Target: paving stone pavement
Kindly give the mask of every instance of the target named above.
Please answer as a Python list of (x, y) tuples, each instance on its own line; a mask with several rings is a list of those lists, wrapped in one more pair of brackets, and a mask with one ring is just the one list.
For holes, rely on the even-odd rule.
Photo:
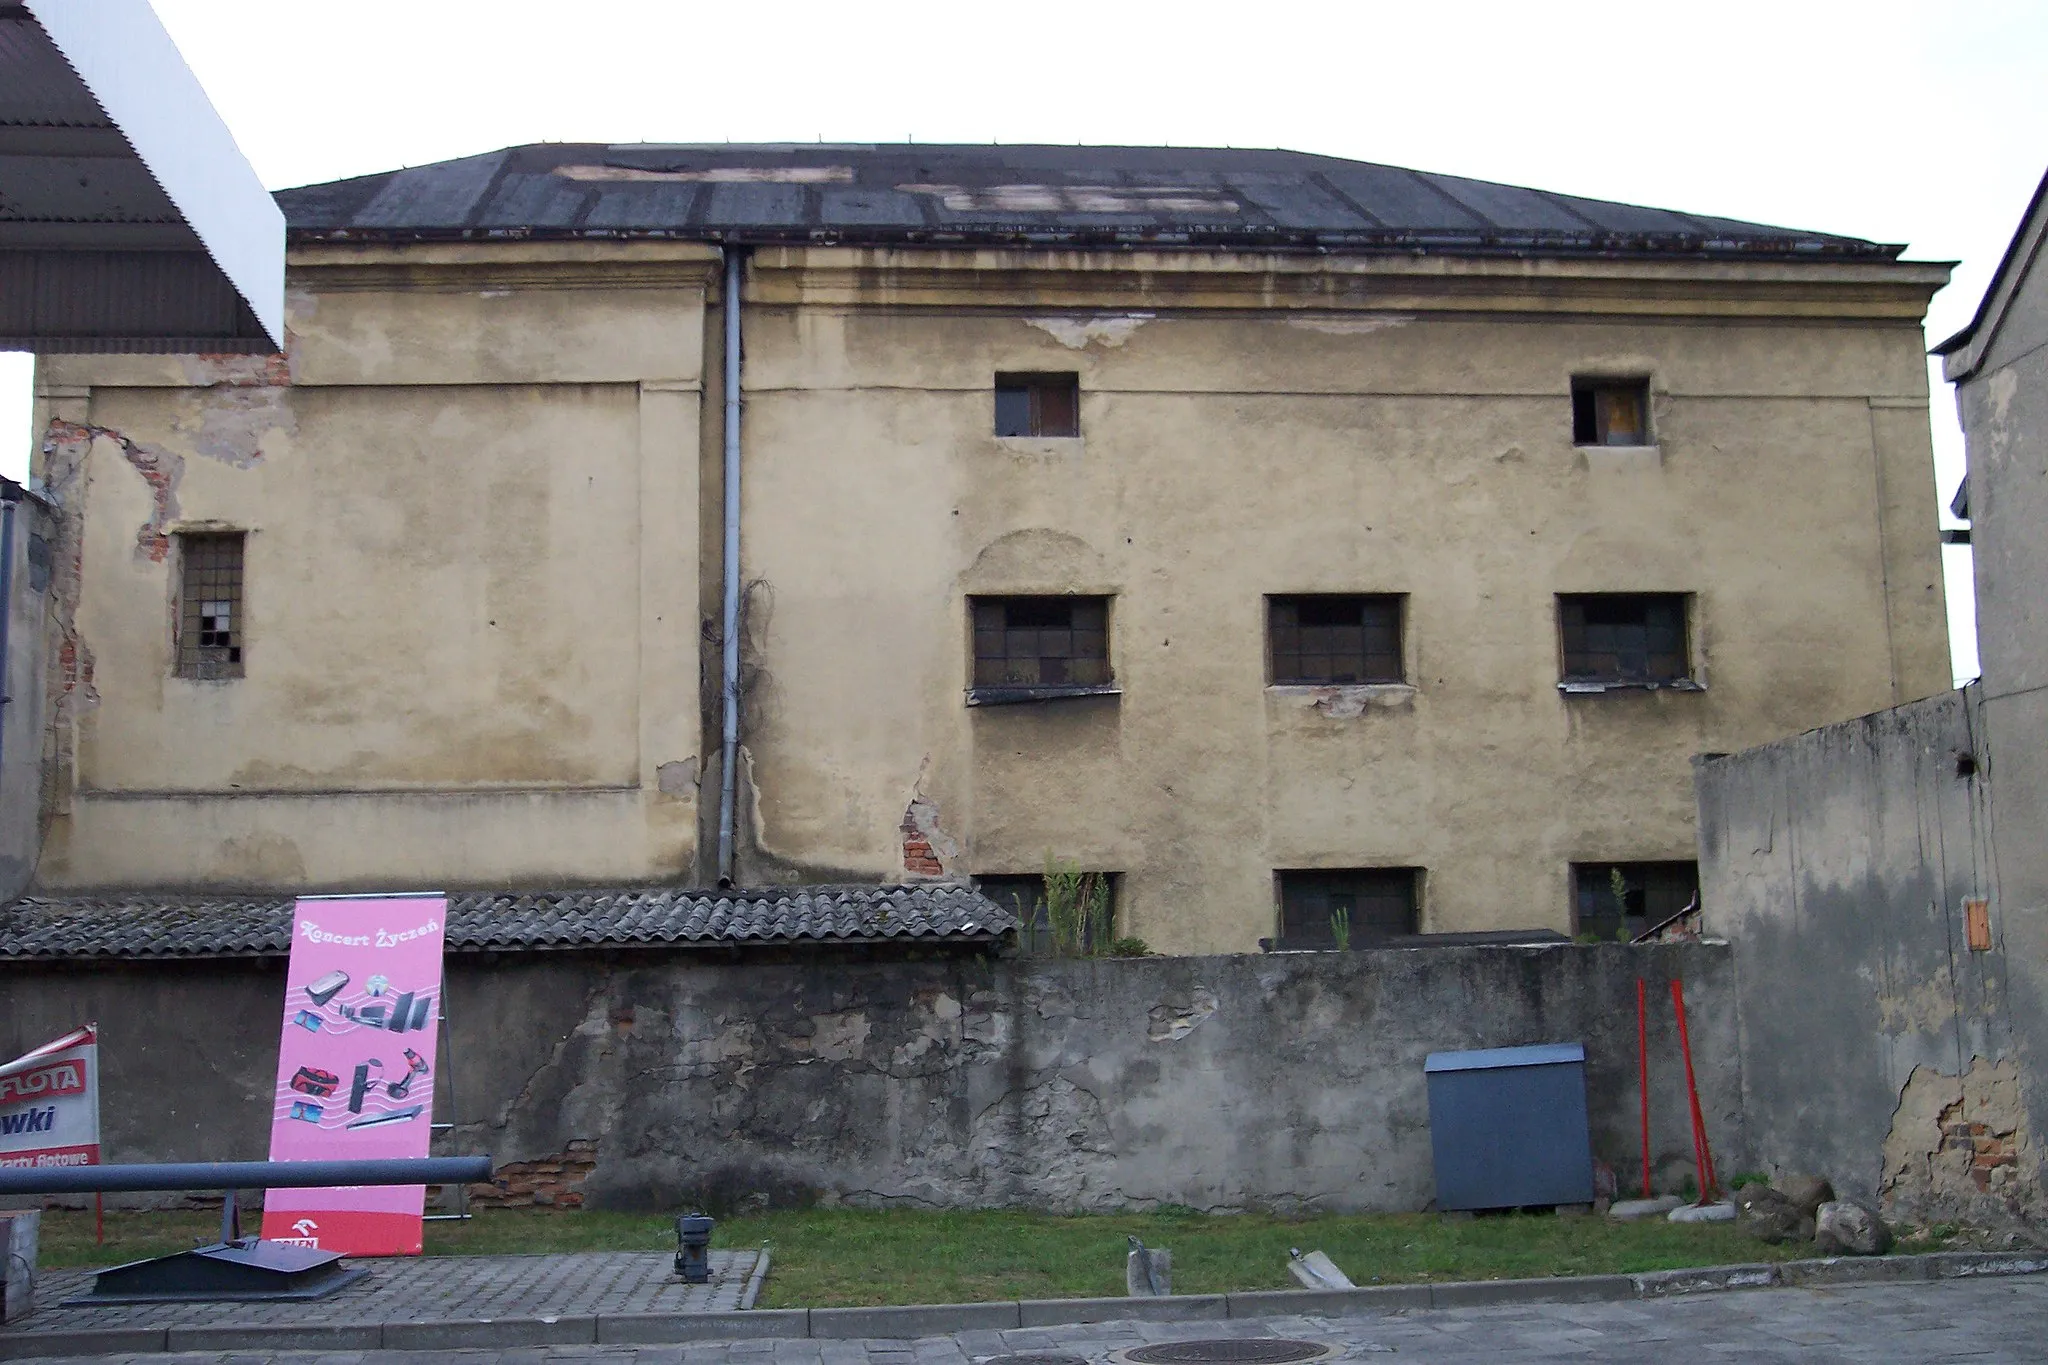
[(1117, 1322), (1077, 1326), (970, 1332), (911, 1340), (760, 1340), (636, 1347), (589, 1345), (490, 1350), (160, 1353), (89, 1358), (96, 1365), (975, 1365), (1007, 1353), (1058, 1351), (1104, 1365), (1111, 1351), (1148, 1342), (1223, 1337), (1300, 1337), (1344, 1348), (1331, 1364), (1407, 1358), (1453, 1365), (1552, 1361), (1643, 1362), (2036, 1362), (2048, 1359), (2048, 1278), (2014, 1277), (1719, 1293), (1646, 1301), (1506, 1305), (1338, 1317), (1283, 1317), (1192, 1322)]
[(458, 1256), (350, 1261), (371, 1271), (368, 1276), (324, 1298), (302, 1302), (146, 1304), (63, 1307), (62, 1300), (91, 1291), (94, 1269), (45, 1270), (36, 1284), (34, 1313), (0, 1330), (0, 1345), (22, 1336), (115, 1328), (356, 1325), (365, 1323), (426, 1322), (576, 1314), (695, 1313), (736, 1310), (760, 1253), (749, 1251), (712, 1251), (710, 1283), (691, 1285), (674, 1276), (674, 1254), (597, 1252), (515, 1256)]

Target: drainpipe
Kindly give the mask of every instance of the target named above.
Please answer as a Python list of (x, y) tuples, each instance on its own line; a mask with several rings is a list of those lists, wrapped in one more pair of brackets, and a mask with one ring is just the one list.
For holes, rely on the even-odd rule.
[(4, 740), (7, 715), (6, 707), (12, 700), (7, 691), (9, 651), (9, 630), (11, 623), (11, 596), (16, 514), (23, 491), (20, 485), (0, 479), (0, 775), (4, 775)]
[(721, 774), (718, 838), (718, 884), (729, 887), (733, 884), (736, 771), (740, 710), (740, 467), (741, 359), (740, 299), (743, 256), (737, 245), (723, 248), (725, 271), (723, 302), (724, 336), (723, 364), (725, 395), (723, 431), (723, 581), (721, 687), (722, 711)]

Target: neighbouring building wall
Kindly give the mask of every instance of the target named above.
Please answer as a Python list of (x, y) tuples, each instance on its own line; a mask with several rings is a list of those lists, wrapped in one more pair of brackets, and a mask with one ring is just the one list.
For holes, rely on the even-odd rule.
[[(1843, 1194), (1875, 1199), (1913, 1218), (1994, 1220), (2043, 1212), (2039, 1119), (2029, 1116), (2028, 1044), (2014, 1006), (2034, 972), (2012, 948), (2010, 911), (1995, 916), (2000, 886), (1991, 851), (2012, 844), (2016, 830), (2000, 786), (1995, 809), (1986, 773), (2000, 773), (2009, 753), (1986, 728), (1984, 699), (1971, 687), (1698, 764), (1701, 878), (1706, 928), (1732, 941), (1738, 982), (1743, 1099), (1750, 1148), (1767, 1168), (1824, 1173)], [(1985, 901), (1973, 941), (1971, 900)]]
[(44, 747), (47, 715), (44, 703), (46, 619), (50, 597), (52, 521), (45, 503), (31, 494), (13, 503), (13, 535), (4, 679), (0, 679), (5, 708), (0, 710), (0, 900), (11, 899), (22, 891), (34, 874), (39, 846)]
[[(1571, 925), (1571, 863), (1692, 858), (1691, 755), (1742, 747), (1949, 685), (1919, 316), (1928, 282), (1902, 271), (1324, 258), (840, 250), (756, 252), (746, 317), (745, 577), (756, 586), (749, 641), (750, 880), (1036, 873), (1050, 855), (1120, 874), (1121, 927), (1170, 952), (1245, 951), (1273, 932), (1276, 868), (1423, 868), (1423, 930)], [(1108, 595), (1117, 696), (969, 708), (970, 595)], [(1697, 690), (1561, 696), (1557, 593), (1690, 593)], [(1406, 594), (1405, 686), (1267, 687), (1265, 596), (1309, 592)], [(1077, 372), (1081, 436), (1062, 440), (992, 436), (991, 387), (997, 372)], [(1647, 377), (1654, 449), (1575, 449), (1569, 389), (1583, 374)]]
[[(1667, 983), (1682, 974), (1702, 1101), (1721, 1168), (1744, 1169), (1731, 957), (1721, 945), (1565, 945), (1133, 960), (706, 963), (673, 954), (534, 953), (452, 958), (436, 1118), (457, 1122), (451, 1150), (491, 1153), (508, 1188), (491, 1197), (624, 1207), (826, 1202), (1094, 1210), (1179, 1204), (1207, 1210), (1411, 1210), (1435, 1197), (1423, 1059), (1432, 1051), (1554, 1042), (1584, 1043), (1594, 1149), (1632, 1185), (1638, 1168), (1635, 987), (1649, 984), (1654, 1156), (1668, 1174), (1691, 1156), (1690, 1124)], [(256, 1158), (265, 1150), (283, 974), (277, 962), (0, 963), (0, 1051), (24, 1049), (89, 1017), (101, 1023), (105, 1142), (112, 1161)]]
[[(699, 756), (698, 477), (705, 288), (716, 272), (716, 249), (693, 244), (501, 245), (484, 252), (432, 245), (293, 254), (288, 357), (44, 357), (38, 382), (44, 437), (36, 464), (58, 509), (49, 837), (39, 872), (44, 887), (187, 886), (335, 889), (684, 879), (694, 857)], [(181, 548), (190, 533), (244, 535), (240, 678), (177, 677)]]

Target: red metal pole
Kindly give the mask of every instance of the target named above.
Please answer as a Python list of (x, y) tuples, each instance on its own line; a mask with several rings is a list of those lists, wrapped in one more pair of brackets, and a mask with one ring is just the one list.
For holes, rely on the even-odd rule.
[(1695, 1079), (1681, 981), (1673, 979), (1671, 986), (1686, 1077), (1696, 1151), (1696, 1169), (1699, 1175), (1700, 1201), (1703, 1205), (1711, 1200), (1718, 1191)]
[(1639, 1084), (1641, 1107), (1642, 1199), (1651, 1199), (1650, 1106), (1648, 1090), (1646, 1007), (1646, 986), (1643, 978), (1638, 977), (1638, 992)]

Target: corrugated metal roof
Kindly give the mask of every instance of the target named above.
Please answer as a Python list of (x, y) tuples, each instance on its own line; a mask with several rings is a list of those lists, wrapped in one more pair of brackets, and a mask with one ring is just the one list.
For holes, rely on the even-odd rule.
[(278, 197), (295, 240), (524, 236), (653, 235), (750, 242), (1125, 244), (1427, 250), (1537, 254), (1825, 255), (1894, 258), (1902, 247), (1288, 151), (1195, 148), (841, 144), (708, 145), (548, 143), (279, 192)]
[[(693, 946), (910, 941), (971, 943), (991, 940), (1018, 926), (1012, 913), (968, 886), (803, 886), (721, 891), (672, 888), (508, 893), (450, 893), (446, 940), (449, 951), (521, 951), (665, 944)], [(21, 899), (0, 910), (0, 959), (263, 957), (287, 954), (294, 902), (291, 896), (199, 897), (177, 894), (133, 893), (107, 896)]]

